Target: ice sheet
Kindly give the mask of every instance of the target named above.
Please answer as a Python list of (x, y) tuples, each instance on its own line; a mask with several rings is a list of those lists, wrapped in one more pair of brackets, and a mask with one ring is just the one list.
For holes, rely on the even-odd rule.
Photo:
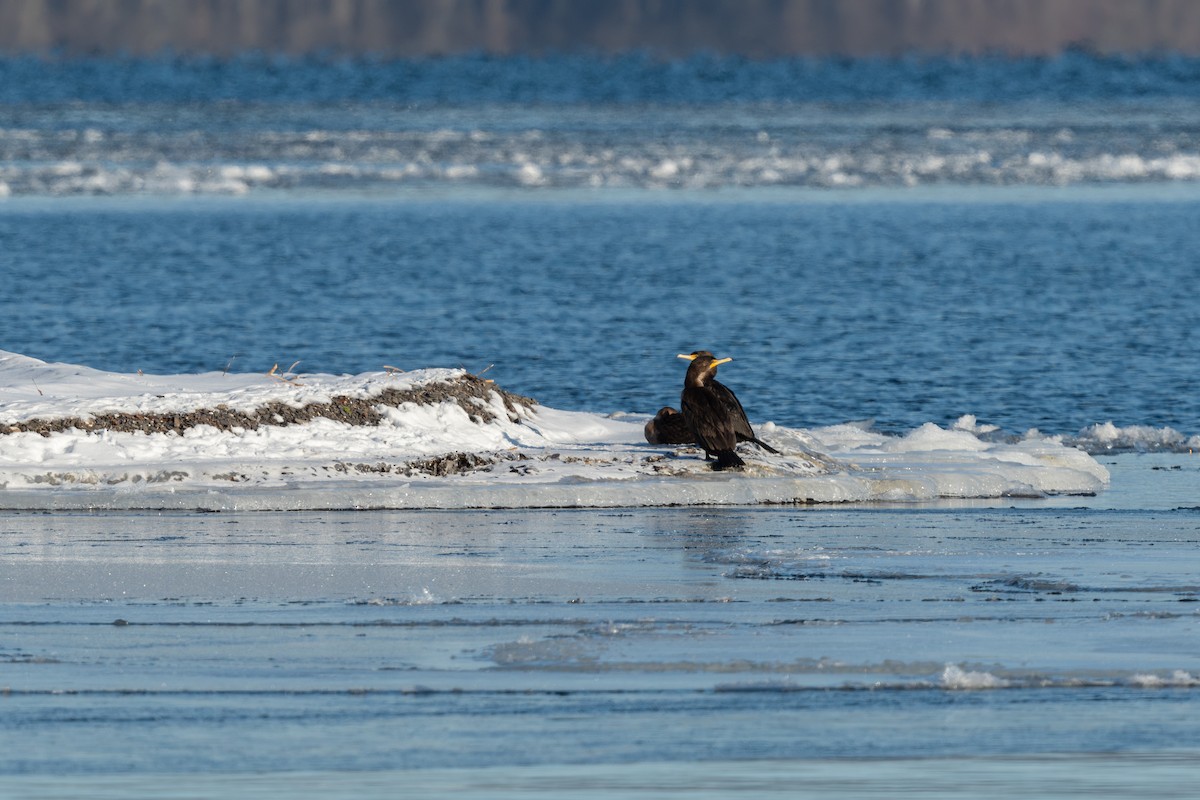
[[(643, 440), (644, 413), (592, 414), (506, 400), (497, 386), (474, 398), (447, 399), (469, 376), (458, 370), (379, 371), (353, 375), (274, 373), (174, 375), (119, 374), (0, 352), (0, 505), (10, 508), (198, 508), (221, 510), (521, 507), (593, 507), (783, 503), (912, 502), (954, 498), (1036, 497), (1096, 493), (1108, 486), (1108, 471), (1085, 452), (1056, 438), (1031, 434), (1018, 441), (993, 441), (990, 430), (966, 416), (950, 429), (928, 423), (902, 436), (887, 436), (854, 424), (802, 430), (761, 422), (759, 435), (782, 452), (777, 456), (743, 444), (749, 466), (741, 472), (712, 472), (697, 448), (653, 446)], [(101, 414), (176, 416), (211, 409), (249, 413), (275, 402), (298, 408), (339, 398), (374, 399), (389, 391), (427, 391), (432, 400), (379, 405), (376, 424), (355, 424), (322, 417), (291, 425), (275, 414), (256, 426), (222, 430), (208, 423), (153, 433), (107, 429), (98, 420)], [(76, 420), (64, 430), (24, 429), (37, 421)]]

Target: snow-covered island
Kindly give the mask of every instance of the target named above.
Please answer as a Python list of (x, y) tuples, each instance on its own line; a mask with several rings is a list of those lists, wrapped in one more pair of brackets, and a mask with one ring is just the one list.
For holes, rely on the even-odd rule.
[(0, 351), (0, 508), (274, 510), (301, 509), (591, 507), (929, 501), (941, 499), (1097, 493), (1108, 485), (1108, 471), (1087, 453), (1056, 438), (1032, 434), (1016, 440), (994, 438), (969, 415), (948, 429), (929, 423), (901, 436), (889, 436), (852, 424), (800, 430), (754, 420), (759, 436), (781, 452), (776, 456), (743, 444), (746, 470), (712, 473), (698, 448), (650, 445), (644, 439), (645, 412), (605, 415), (548, 408), (460, 370), (426, 369), (405, 372), (390, 369), (353, 375), (270, 373), (153, 375), (112, 373)]

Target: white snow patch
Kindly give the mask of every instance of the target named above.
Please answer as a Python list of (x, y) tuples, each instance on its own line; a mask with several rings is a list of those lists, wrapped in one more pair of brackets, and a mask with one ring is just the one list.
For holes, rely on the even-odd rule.
[[(1056, 439), (1031, 435), (1018, 442), (983, 441), (978, 435), (986, 427), (962, 421), (950, 430), (929, 423), (899, 438), (872, 431), (868, 422), (805, 430), (762, 423), (758, 435), (782, 452), (775, 456), (748, 444), (740, 448), (748, 466), (744, 471), (713, 473), (697, 448), (647, 445), (641, 432), (649, 414), (629, 413), (609, 416), (537, 406), (511, 415), (495, 392), (489, 406), (496, 419), (482, 424), (453, 400), (430, 405), (380, 406), (379, 425), (353, 425), (322, 418), (298, 425), (227, 431), (207, 426), (154, 434), (72, 429), (46, 436), (33, 432), (0, 433), (0, 508), (191, 508), (252, 510), (326, 508), (608, 507), (668, 505), (876, 502), (924, 502), (942, 499), (1096, 493), (1108, 486), (1108, 471), (1087, 454)], [(369, 398), (387, 389), (409, 389), (461, 378), (461, 370), (374, 371), (355, 375), (298, 374), (285, 381), (263, 374), (154, 375), (111, 373), (71, 364), (53, 364), (0, 350), (0, 429), (36, 419), (82, 418), (113, 412), (169, 414), (222, 407), (247, 413), (276, 400), (299, 407), (340, 397)], [(464, 467), (436, 475), (421, 463), (467, 453)]]
[(988, 672), (976, 671), (966, 671), (954, 664), (946, 664), (941, 676), (941, 684), (943, 688), (954, 690), (978, 690), (1007, 688), (1011, 683)]
[(1187, 436), (1168, 426), (1160, 428), (1139, 425), (1119, 427), (1110, 421), (1084, 428), (1071, 442), (1091, 453), (1133, 451), (1137, 452), (1152, 451), (1189, 452), (1200, 449), (1200, 435)]
[(1130, 683), (1136, 686), (1148, 688), (1187, 688), (1200, 686), (1200, 678), (1184, 670), (1174, 670), (1170, 676), (1163, 676), (1151, 673), (1141, 673), (1131, 676)]
[(999, 426), (991, 424), (984, 424), (978, 423), (976, 416), (967, 414), (960, 417), (952, 426), (954, 430), (966, 431), (977, 436), (993, 433), (999, 430)]

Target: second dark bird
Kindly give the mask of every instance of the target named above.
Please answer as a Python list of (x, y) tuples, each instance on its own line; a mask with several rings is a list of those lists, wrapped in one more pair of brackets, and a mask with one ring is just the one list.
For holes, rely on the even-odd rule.
[(644, 427), (645, 440), (651, 444), (694, 444), (696, 440), (692, 431), (688, 428), (683, 415), (677, 410), (668, 406), (660, 409), (654, 418), (646, 423)]
[(698, 444), (705, 450), (706, 459), (716, 456), (715, 470), (745, 466), (735, 449), (738, 441), (750, 441), (772, 453), (779, 453), (774, 448), (758, 439), (748, 421), (741, 403), (728, 387), (716, 380), (716, 372), (719, 365), (729, 362), (732, 358), (716, 359), (710, 351), (696, 351), (690, 354), (680, 354), (679, 357), (690, 361), (681, 395), (681, 407), (684, 420), (693, 433)]

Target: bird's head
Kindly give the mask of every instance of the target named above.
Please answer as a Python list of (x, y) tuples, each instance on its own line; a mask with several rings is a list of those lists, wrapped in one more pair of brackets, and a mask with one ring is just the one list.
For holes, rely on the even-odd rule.
[(690, 363), (685, 381), (688, 385), (702, 385), (715, 376), (719, 365), (732, 361), (731, 357), (716, 359), (710, 351), (702, 350), (686, 354), (679, 354), (678, 357), (689, 361)]

